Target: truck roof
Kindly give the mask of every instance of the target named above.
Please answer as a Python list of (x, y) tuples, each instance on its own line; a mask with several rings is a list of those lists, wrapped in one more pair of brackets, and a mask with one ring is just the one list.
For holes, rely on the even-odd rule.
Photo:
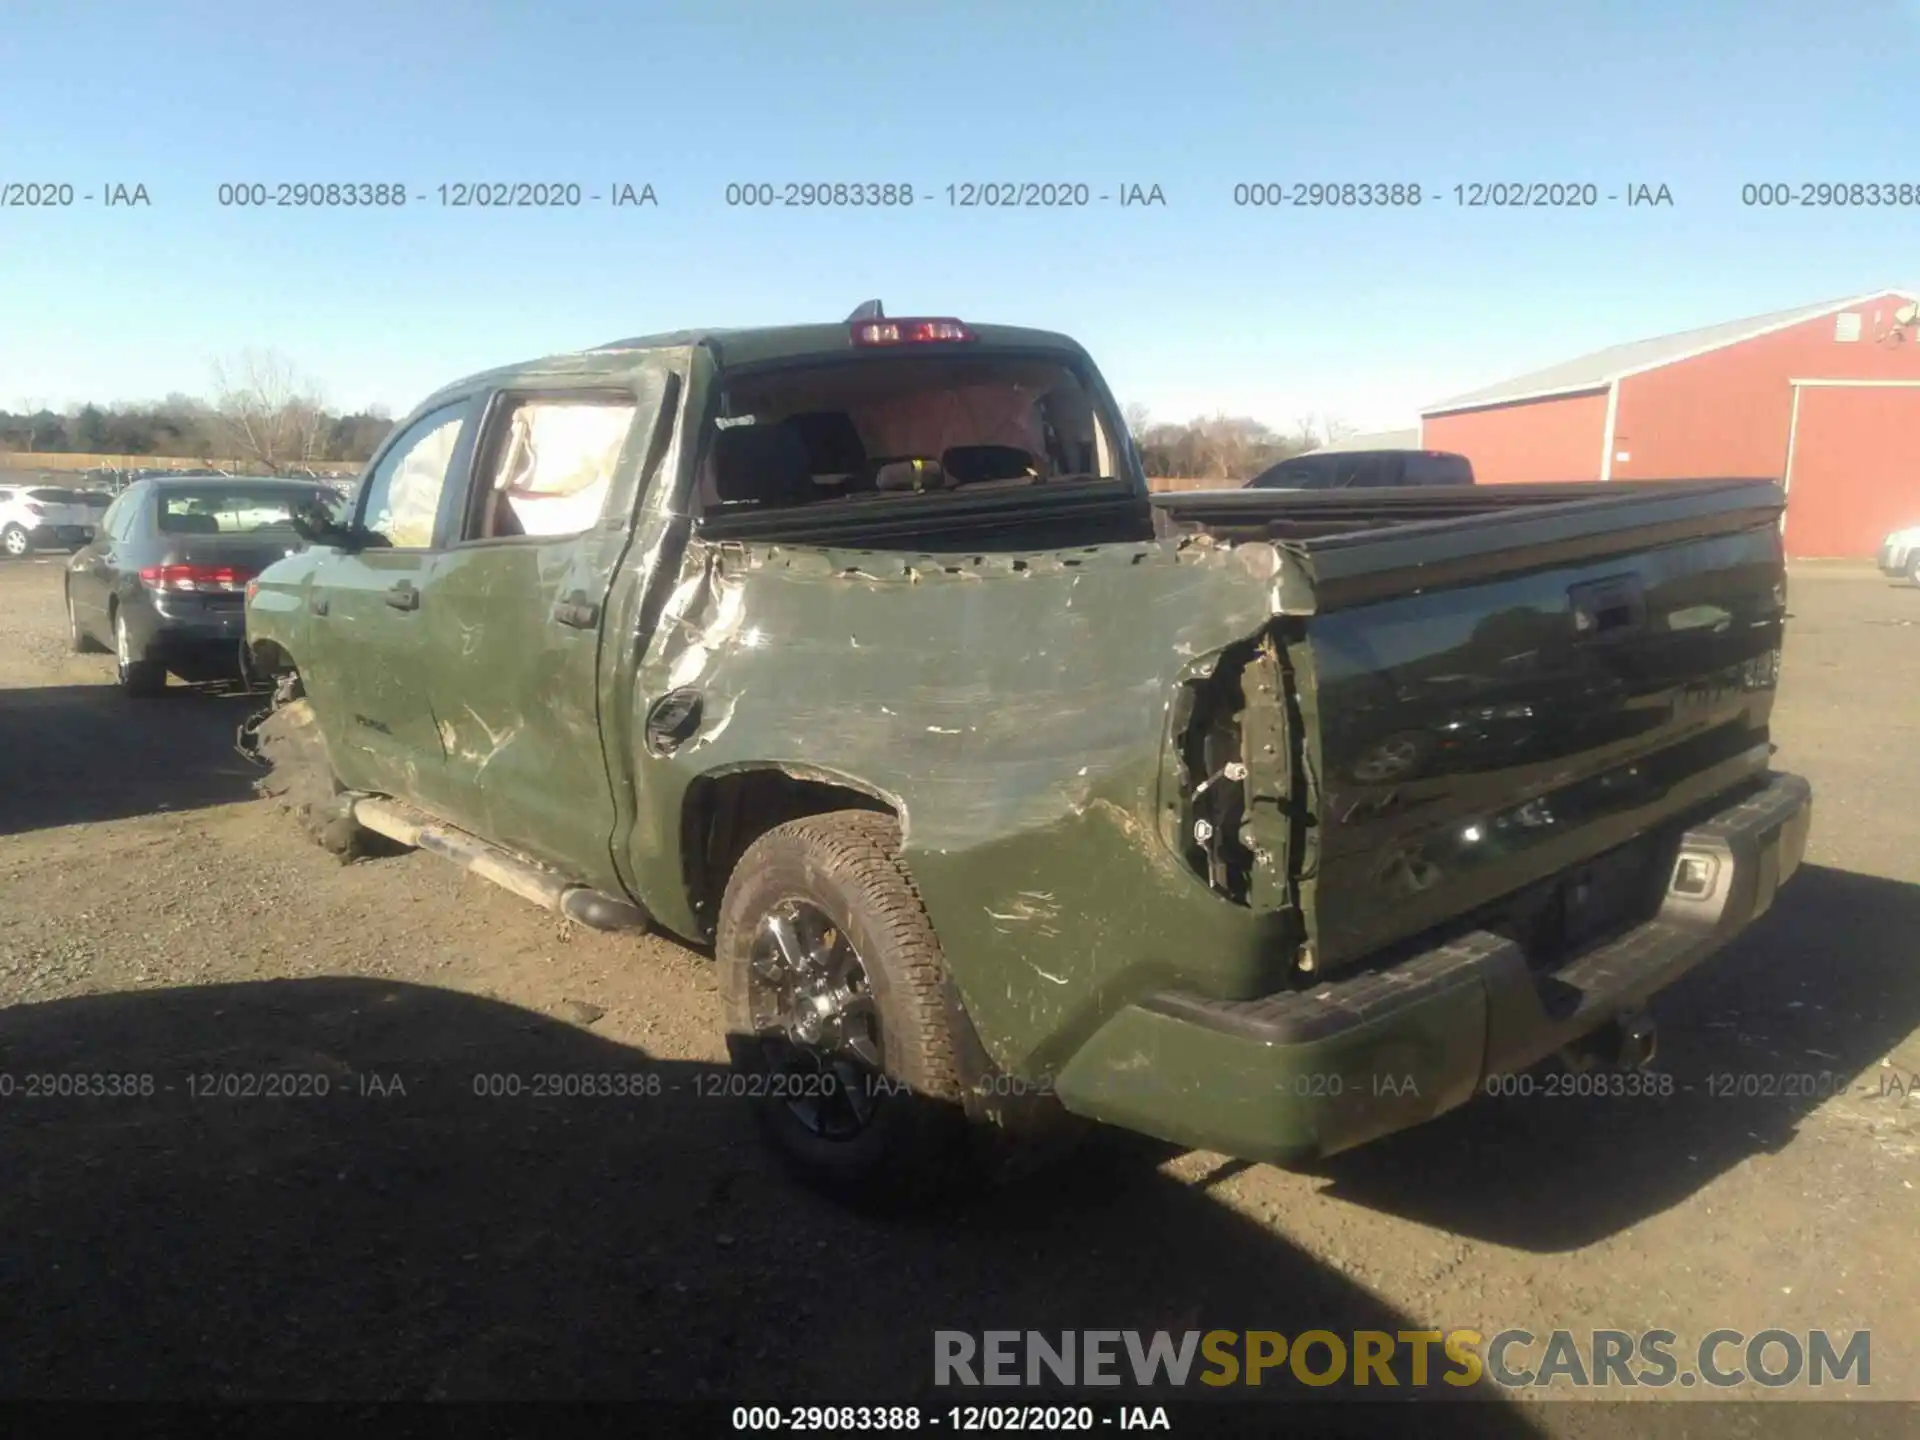
[[(560, 379), (587, 381), (623, 379), (652, 350), (701, 346), (710, 350), (718, 368), (866, 353), (852, 342), (852, 321), (782, 326), (691, 329), (623, 339), (587, 349), (556, 354), (478, 372), (438, 389), (422, 406), (483, 386)], [(1079, 343), (1064, 334), (1033, 328), (967, 322), (977, 339), (939, 348), (949, 353), (1048, 350), (1085, 356)]]

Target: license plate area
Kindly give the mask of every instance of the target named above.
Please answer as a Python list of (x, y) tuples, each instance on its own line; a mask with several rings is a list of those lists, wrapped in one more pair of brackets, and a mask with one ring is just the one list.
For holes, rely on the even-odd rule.
[(1671, 842), (1650, 834), (1564, 871), (1515, 897), (1502, 916), (1486, 927), (1520, 944), (1534, 970), (1548, 973), (1582, 950), (1652, 918), (1659, 909), (1671, 864)]

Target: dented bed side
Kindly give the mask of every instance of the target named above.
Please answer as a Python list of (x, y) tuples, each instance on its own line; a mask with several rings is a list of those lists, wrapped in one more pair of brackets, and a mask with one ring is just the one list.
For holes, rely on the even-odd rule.
[(1271, 616), (1281, 558), (1272, 546), (1166, 540), (1024, 556), (943, 557), (694, 541), (686, 550), (637, 678), (637, 697), (698, 690), (706, 717), (697, 735), (667, 758), (642, 757), (644, 799), (629, 849), (639, 891), (669, 928), (701, 934), (712, 916), (692, 912), (683, 871), (682, 816), (689, 787), (700, 777), (768, 767), (873, 794), (900, 813), (906, 858), (975, 1026), (995, 1061), (1017, 1071), (1051, 1068), (1126, 1001), (1180, 978), (1219, 995), (1257, 995), (1282, 979), (1291, 917), (1225, 903), (1179, 852), (1177, 778), (1169, 739), (1182, 677), (1203, 675), (1224, 650), (1258, 634)]

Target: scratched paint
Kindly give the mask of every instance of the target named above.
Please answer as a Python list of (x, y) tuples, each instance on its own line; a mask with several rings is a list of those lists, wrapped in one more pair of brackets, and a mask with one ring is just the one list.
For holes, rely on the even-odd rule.
[(765, 545), (689, 545), (641, 669), (638, 693), (697, 687), (717, 724), (663, 762), (645, 788), (659, 813), (634, 838), (638, 850), (678, 833), (677, 799), (696, 776), (755, 764), (842, 778), (898, 800), (905, 853), (970, 1013), (997, 1060), (1018, 1065), (1176, 972), (1203, 972), (1226, 992), (1253, 993), (1276, 980), (1284, 920), (1223, 902), (1160, 837), (1170, 700), (1195, 660), (1256, 635), (1271, 618), (1276, 551), (1250, 564), (1237, 548), (1164, 539), (1026, 556), (947, 557)]

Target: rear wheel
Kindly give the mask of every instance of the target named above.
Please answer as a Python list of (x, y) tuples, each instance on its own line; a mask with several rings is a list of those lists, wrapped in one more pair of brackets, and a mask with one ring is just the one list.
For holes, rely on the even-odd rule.
[(352, 818), (352, 795), (342, 786), (332, 767), (310, 703), (304, 697), (280, 695), (270, 711), (252, 727), (255, 751), (270, 772), (255, 784), (259, 794), (278, 800), (316, 844), (346, 862), (371, 852), (372, 835)]
[(70, 592), (66, 595), (66, 605), (68, 624), (70, 649), (75, 653), (104, 653), (108, 648), (100, 643), (79, 624)]
[(118, 684), (123, 694), (136, 698), (149, 698), (163, 694), (166, 682), (166, 669), (160, 663), (137, 654), (123, 613), (115, 611), (113, 623)]
[(9, 524), (0, 534), (0, 552), (11, 558), (23, 558), (29, 554), (32, 548), (30, 534), (18, 524)]
[(763, 1132), (783, 1161), (801, 1180), (851, 1205), (881, 1208), (928, 1201), (966, 1189), (988, 1172), (996, 1139), (982, 1121), (1001, 1120), (979, 1101), (992, 1068), (967, 1020), (917, 891), (899, 856), (900, 831), (892, 816), (868, 811), (841, 811), (795, 820), (772, 829), (746, 850), (729, 881), (718, 918), (716, 950), (733, 1062), (757, 1108)]

